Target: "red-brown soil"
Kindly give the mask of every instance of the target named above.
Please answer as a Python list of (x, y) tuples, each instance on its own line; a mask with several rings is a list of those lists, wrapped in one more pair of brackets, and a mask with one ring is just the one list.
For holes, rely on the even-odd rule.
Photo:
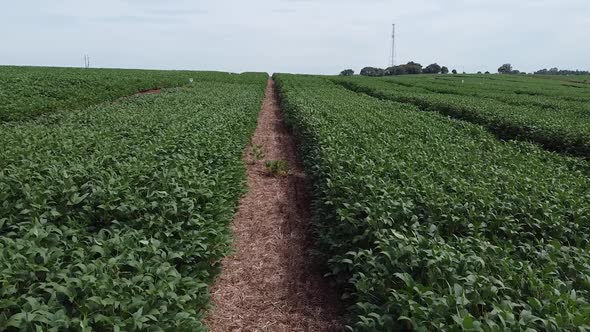
[[(294, 137), (283, 121), (274, 88), (274, 82), (269, 79), (265, 97), (258, 121), (258, 126), (252, 139), (252, 144), (261, 147), (265, 155), (262, 160), (254, 160), (249, 147), (244, 156), (248, 165), (247, 174), (248, 193), (241, 199), (238, 211), (232, 223), (234, 253), (224, 259), (222, 273), (211, 290), (213, 307), (205, 323), (215, 332), (242, 331), (342, 331), (340, 323), (341, 308), (336, 294), (322, 275), (310, 254), (313, 243), (310, 232), (310, 189), (309, 182), (297, 157)], [(287, 160), (290, 174), (283, 177), (269, 175), (265, 167), (265, 160)]]
[(138, 92), (128, 96), (129, 97), (144, 95), (149, 94), (156, 94), (161, 93), (161, 89), (150, 89), (141, 91)]

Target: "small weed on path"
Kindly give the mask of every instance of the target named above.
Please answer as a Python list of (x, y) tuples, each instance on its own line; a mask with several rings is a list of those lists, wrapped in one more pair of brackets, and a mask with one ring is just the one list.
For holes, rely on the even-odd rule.
[(286, 176), (289, 174), (289, 170), (287, 161), (285, 160), (270, 160), (265, 163), (266, 167), (269, 174), (269, 175), (274, 176), (282, 176), (280, 177)]
[(250, 156), (254, 161), (258, 161), (263, 159), (265, 156), (264, 152), (263, 151), (262, 146), (255, 144), (253, 144), (250, 151)]

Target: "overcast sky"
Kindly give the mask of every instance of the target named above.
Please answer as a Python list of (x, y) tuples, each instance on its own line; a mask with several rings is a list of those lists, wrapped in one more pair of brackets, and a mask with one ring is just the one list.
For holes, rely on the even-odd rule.
[(0, 8), (0, 64), (25, 65), (83, 66), (85, 53), (90, 54), (92, 67), (223, 70), (236, 72), (253, 71), (334, 74), (345, 68), (357, 70), (368, 65), (386, 67), (389, 61), (392, 23), (396, 23), (396, 63), (413, 60), (425, 65), (434, 62), (462, 71), (495, 71), (501, 63), (510, 62), (517, 69), (528, 71), (554, 66), (565, 69), (590, 69), (590, 0), (584, 0), (253, 0), (217, 0), (213, 1), (185, 0), (105, 0), (97, 1), (75, 0), (19, 0), (4, 1)]

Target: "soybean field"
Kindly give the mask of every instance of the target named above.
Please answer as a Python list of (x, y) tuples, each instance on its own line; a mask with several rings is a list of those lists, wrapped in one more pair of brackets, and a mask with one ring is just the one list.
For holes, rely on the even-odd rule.
[(552, 150), (586, 158), (590, 157), (590, 85), (556, 80), (522, 77), (517, 76), (506, 78), (495, 75), (482, 75), (462, 76), (427, 77), (406, 77), (391, 79), (338, 79), (334, 81), (354, 91), (368, 94), (375, 97), (414, 105), (425, 111), (434, 111), (481, 125), (485, 127), (502, 139), (514, 139), (534, 142)]
[(412, 75), (381, 78), (252, 73), (25, 67), (0, 67), (0, 331), (215, 331), (242, 330), (297, 331), (301, 330), (354, 331), (590, 331), (590, 84), (583, 77), (524, 75)]
[[(219, 269), (218, 262), (229, 250), (230, 238), (228, 227), (240, 196), (244, 191), (244, 166), (240, 157), (254, 129), (267, 78), (266, 74), (231, 75), (223, 73), (192, 74), (194, 82), (153, 94), (128, 98), (116, 103), (103, 103), (83, 109), (56, 109), (49, 113), (25, 120), (6, 122), (0, 125), (0, 297), (0, 330), (87, 331), (175, 330), (196, 331), (204, 329), (202, 322), (208, 302), (207, 287)], [(66, 104), (81, 106), (86, 101), (73, 99)], [(99, 79), (91, 72), (91, 76), (105, 85), (111, 84), (110, 79)], [(36, 112), (36, 108), (17, 110), (15, 114)], [(138, 86), (123, 86), (122, 91), (134, 91)], [(131, 75), (127, 77), (132, 81), (145, 79)]]
[(285, 116), (302, 143), (301, 150), (307, 171), (313, 179), (313, 220), (319, 253), (325, 256), (330, 275), (339, 285), (348, 307), (348, 329), (358, 331), (430, 330), (435, 331), (533, 331), (584, 330), (590, 328), (590, 260), (588, 235), (590, 224), (590, 181), (587, 161), (567, 154), (586, 156), (587, 129), (585, 108), (589, 90), (565, 87), (561, 82), (519, 78), (515, 81), (497, 76), (426, 76), (415, 78), (326, 78), (289, 75), (275, 75), (280, 88)]
[(136, 70), (128, 69), (100, 69), (29, 67), (0, 66), (0, 122), (31, 118), (43, 113), (67, 109), (71, 110), (80, 109), (102, 102), (113, 100), (142, 91), (181, 86), (189, 83), (191, 79), (196, 80), (223, 80), (231, 74), (225, 73), (182, 71)]

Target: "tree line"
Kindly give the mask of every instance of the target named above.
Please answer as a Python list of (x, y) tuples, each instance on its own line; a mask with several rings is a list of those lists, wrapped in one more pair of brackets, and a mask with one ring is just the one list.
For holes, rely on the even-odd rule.
[[(383, 76), (403, 75), (414, 74), (438, 74), (440, 73), (445, 74), (449, 73), (449, 69), (445, 66), (441, 66), (436, 63), (431, 64), (423, 68), (421, 64), (411, 61), (406, 64), (389, 67), (385, 69), (373, 67), (365, 67), (361, 70), (360, 75), (365, 76), (370, 76), (374, 77)], [(349, 76), (354, 75), (354, 71), (351, 69), (346, 69), (339, 74), (342, 76)], [(457, 74), (457, 70), (452, 70), (453, 74)]]
[[(534, 72), (533, 74), (538, 75), (590, 75), (590, 71), (578, 70), (560, 70), (556, 67), (549, 69), (542, 69)], [(526, 74), (526, 72), (521, 72), (518, 70), (513, 69), (511, 64), (504, 64), (497, 69), (500, 74)]]
[(534, 73), (534, 74), (543, 75), (590, 75), (590, 71), (578, 70), (559, 70), (559, 69), (555, 67), (548, 70), (549, 69), (542, 69), (535, 72)]
[[(385, 69), (373, 67), (365, 67), (360, 71), (360, 75), (374, 77), (400, 75), (425, 74), (449, 74), (449, 69), (445, 66), (441, 66), (436, 63), (431, 64), (425, 67), (418, 63), (411, 61), (405, 64), (389, 67)], [(560, 70), (555, 67), (550, 69), (542, 69), (535, 72), (533, 74), (542, 75), (590, 75), (590, 71), (576, 70)], [(507, 63), (500, 66), (497, 71), (500, 74), (528, 74), (526, 73), (513, 68), (511, 64)], [(355, 72), (351, 68), (341, 71), (340, 76), (352, 76)], [(452, 73), (457, 75), (457, 70), (453, 69)], [(490, 72), (486, 70), (485, 74), (490, 74)], [(478, 72), (478, 74), (482, 74), (482, 72)]]

